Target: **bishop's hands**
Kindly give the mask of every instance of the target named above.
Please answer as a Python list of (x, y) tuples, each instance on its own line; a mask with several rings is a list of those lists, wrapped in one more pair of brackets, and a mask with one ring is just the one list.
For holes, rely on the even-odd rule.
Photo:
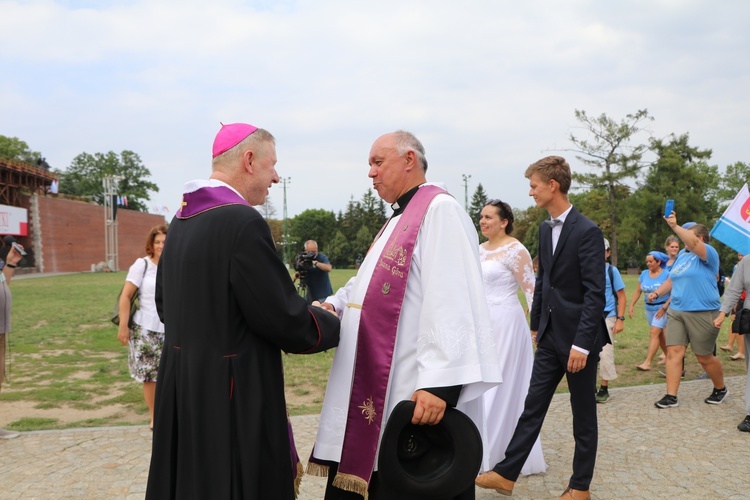
[(337, 314), (333, 305), (327, 302), (322, 303), (318, 301), (314, 301), (310, 304), (313, 306), (318, 307), (327, 311), (337, 317), (338, 317), (338, 314)]

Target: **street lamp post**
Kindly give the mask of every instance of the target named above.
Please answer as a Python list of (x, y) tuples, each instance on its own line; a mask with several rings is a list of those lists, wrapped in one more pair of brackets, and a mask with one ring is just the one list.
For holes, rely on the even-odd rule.
[(105, 230), (105, 263), (111, 271), (119, 271), (118, 234), (118, 226), (115, 214), (115, 205), (119, 182), (123, 178), (119, 176), (107, 176), (103, 178), (104, 198)]
[(285, 265), (289, 266), (288, 248), (289, 240), (287, 218), (287, 184), (291, 183), (291, 177), (286, 177), (281, 179), (283, 186), (283, 222), (282, 229), (283, 237), (282, 246), (283, 244), (282, 251), (283, 259)]
[(468, 213), (468, 181), (471, 177), (471, 175), (462, 174), (463, 181), (464, 185), (465, 195), (465, 209)]

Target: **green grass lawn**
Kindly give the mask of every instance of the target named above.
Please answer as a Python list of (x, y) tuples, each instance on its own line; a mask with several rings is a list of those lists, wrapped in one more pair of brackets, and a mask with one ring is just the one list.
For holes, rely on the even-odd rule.
[[(148, 422), (147, 409), (142, 399), (141, 386), (130, 378), (127, 363), (127, 350), (116, 341), (116, 329), (108, 318), (125, 277), (125, 272), (116, 273), (78, 274), (17, 280), (12, 281), (13, 304), (12, 329), (10, 336), (11, 361), (8, 369), (12, 384), (4, 384), (0, 397), (0, 413), (6, 403), (19, 402), (34, 408), (51, 409), (49, 418), (20, 417), (7, 427), (19, 430), (34, 430), (67, 427), (118, 425), (129, 422), (116, 413), (106, 418), (86, 418), (62, 424), (54, 417), (55, 409), (97, 410), (112, 404), (143, 416), (141, 423)], [(307, 356), (285, 355), (285, 374), (290, 413), (294, 415), (316, 413), (320, 411), (333, 351)], [(615, 349), (619, 378), (611, 382), (610, 387), (663, 383), (656, 367), (650, 372), (640, 372), (634, 367), (643, 361), (648, 340), (648, 330), (641, 302), (636, 308), (637, 316), (625, 322), (625, 331), (616, 337)], [(726, 352), (718, 351), (727, 376), (745, 374), (744, 363), (730, 361)], [(334, 290), (345, 284), (356, 271), (336, 269), (330, 274)], [(686, 363), (687, 379), (695, 377), (702, 370), (689, 352)], [(624, 276), (628, 300), (637, 284), (637, 276)], [(721, 345), (726, 344), (727, 330), (725, 325), (719, 339)], [(566, 391), (564, 382), (558, 391)]]

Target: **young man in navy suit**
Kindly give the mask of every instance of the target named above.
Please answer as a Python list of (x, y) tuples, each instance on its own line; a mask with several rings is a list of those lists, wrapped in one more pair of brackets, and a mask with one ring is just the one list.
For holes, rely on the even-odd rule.
[(546, 209), (550, 216), (539, 228), (539, 265), (530, 319), (530, 327), (537, 346), (529, 390), (524, 409), (503, 460), (490, 471), (479, 476), (476, 481), (477, 485), (509, 496), (539, 433), (556, 388), (564, 374), (568, 381), (573, 418), (575, 445), (573, 473), (560, 499), (590, 499), (590, 483), (593, 477), (598, 441), (595, 389), (598, 357), (604, 342), (608, 342), (603, 314), (605, 303), (604, 244), (601, 230), (572, 206), (567, 195), (571, 182), (571, 170), (564, 158), (550, 155), (529, 166), (524, 175), (530, 180), (530, 194), (538, 206)]

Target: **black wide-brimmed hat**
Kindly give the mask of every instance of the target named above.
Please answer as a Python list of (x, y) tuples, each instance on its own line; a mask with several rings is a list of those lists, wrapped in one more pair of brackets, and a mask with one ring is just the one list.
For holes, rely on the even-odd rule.
[(378, 464), (379, 477), (389, 487), (400, 492), (423, 496), (437, 496), (441, 498), (456, 496), (472, 486), (481, 466), (482, 454), (482, 443), (480, 435), (472, 420), (460, 411), (453, 408), (447, 408), (442, 420), (437, 425), (413, 425), (411, 421), (416, 404), (412, 401), (401, 401), (395, 407), (388, 420), (381, 443)]

